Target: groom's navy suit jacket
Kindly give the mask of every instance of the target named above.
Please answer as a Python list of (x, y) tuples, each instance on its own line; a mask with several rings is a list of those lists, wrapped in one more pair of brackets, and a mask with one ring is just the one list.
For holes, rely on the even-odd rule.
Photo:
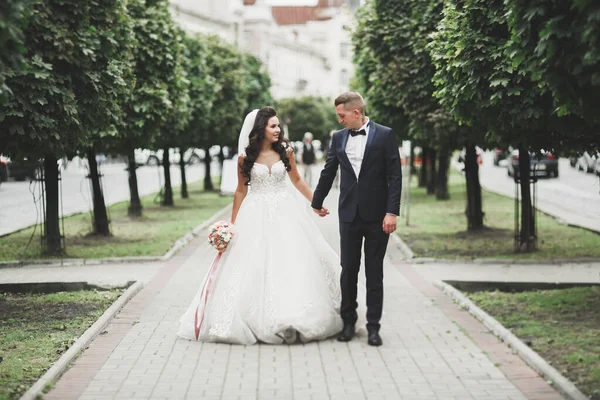
[(341, 222), (351, 222), (355, 219), (357, 212), (361, 219), (368, 222), (382, 222), (387, 213), (399, 215), (402, 180), (400, 160), (398, 146), (392, 129), (370, 121), (365, 151), (359, 175), (357, 178), (346, 152), (346, 145), (350, 134), (347, 128), (333, 133), (331, 145), (326, 162), (313, 196), (312, 207), (316, 209), (321, 209), (325, 198), (329, 193), (339, 167), (341, 171), (339, 209), (339, 218)]

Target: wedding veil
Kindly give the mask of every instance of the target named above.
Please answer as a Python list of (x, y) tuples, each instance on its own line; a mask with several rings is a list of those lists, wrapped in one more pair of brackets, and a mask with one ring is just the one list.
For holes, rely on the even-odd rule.
[(246, 115), (246, 116), (242, 127), (240, 133), (238, 140), (238, 156), (245, 156), (245, 150), (249, 143), (249, 136), (254, 126), (257, 114), (259, 110), (255, 109)]

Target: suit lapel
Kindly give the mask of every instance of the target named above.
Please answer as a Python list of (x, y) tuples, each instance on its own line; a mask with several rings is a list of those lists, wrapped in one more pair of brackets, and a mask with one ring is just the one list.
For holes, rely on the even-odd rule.
[(367, 137), (367, 141), (361, 165), (361, 173), (364, 169), (362, 168), (365, 164), (369, 153), (369, 151), (372, 146), (374, 139), (376, 135), (377, 129), (374, 122), (372, 120), (369, 125), (369, 133)]
[[(339, 152), (341, 159), (345, 161), (349, 166), (352, 171), (354, 170), (348, 157), (346, 151), (346, 147), (349, 135), (349, 133), (348, 129), (345, 129), (341, 134), (341, 138)], [(354, 176), (355, 174), (353, 171)], [(357, 178), (356, 175), (355, 178)]]

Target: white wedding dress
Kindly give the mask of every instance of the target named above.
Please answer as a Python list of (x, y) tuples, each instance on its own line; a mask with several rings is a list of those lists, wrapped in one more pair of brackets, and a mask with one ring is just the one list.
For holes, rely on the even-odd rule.
[(284, 163), (280, 160), (270, 167), (256, 162), (251, 172), (250, 189), (239, 210), (234, 229), (234, 238), (217, 263), (210, 281), (208, 295), (201, 293), (211, 273), (205, 277), (200, 290), (181, 319), (178, 336), (194, 340), (198, 331), (198, 340), (249, 345), (259, 342), (273, 344), (290, 343), (299, 338), (302, 342), (327, 338), (341, 331), (343, 323), (339, 314), (340, 297), (339, 280), (341, 269), (338, 256), (326, 242), (312, 217), (290, 188)]

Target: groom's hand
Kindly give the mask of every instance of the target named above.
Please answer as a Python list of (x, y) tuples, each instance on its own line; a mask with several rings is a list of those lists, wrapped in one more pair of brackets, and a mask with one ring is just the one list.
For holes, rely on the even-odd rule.
[(382, 226), (383, 230), (386, 234), (390, 234), (394, 232), (396, 230), (397, 226), (397, 216), (392, 214), (387, 214), (384, 219), (383, 222)]
[(318, 215), (321, 217), (324, 217), (329, 214), (329, 210), (323, 207), (324, 208), (318, 209), (313, 208), (313, 211)]

